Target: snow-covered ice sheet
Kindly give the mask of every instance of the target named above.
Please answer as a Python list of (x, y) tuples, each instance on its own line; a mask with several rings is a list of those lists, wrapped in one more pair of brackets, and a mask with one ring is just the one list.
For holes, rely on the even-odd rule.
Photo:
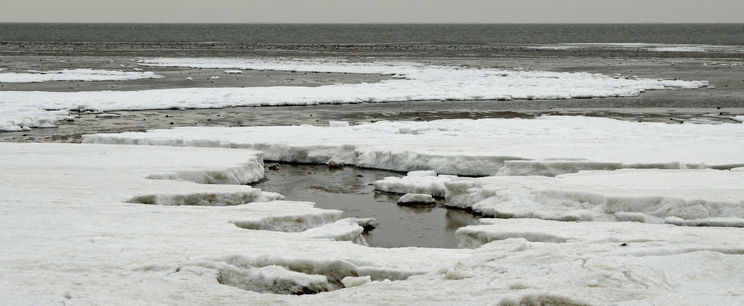
[(509, 177), (461, 178), (446, 183), (446, 206), (470, 209), (488, 216), (507, 218), (537, 218), (550, 220), (579, 221), (601, 220), (606, 221), (629, 221), (683, 225), (692, 225), (744, 227), (744, 173), (725, 170), (635, 170), (624, 169), (613, 171), (588, 171), (554, 177), (529, 176)]
[(142, 79), (163, 78), (153, 72), (122, 71), (91, 69), (63, 69), (65, 70), (51, 71), (8, 72), (0, 72), (0, 83), (32, 83), (56, 81), (118, 81)]
[(555, 175), (583, 170), (608, 170), (624, 168), (698, 168), (711, 167), (724, 168), (744, 166), (744, 124), (722, 124), (718, 125), (645, 123), (632, 122), (603, 118), (554, 116), (544, 116), (536, 119), (458, 119), (423, 122), (415, 121), (381, 122), (344, 127), (291, 126), (245, 127), (190, 127), (116, 134), (85, 135), (82, 141), (92, 143), (249, 148), (264, 152), (266, 160), (325, 164), (329, 162), (398, 171), (431, 170), (444, 174), (465, 175)]
[[(204, 199), (214, 199), (214, 194), (251, 194), (254, 201), (266, 201), (279, 198), (276, 194), (237, 184), (242, 180), (223, 180), (216, 182), (203, 179), (221, 171), (228, 174), (241, 169), (255, 181), (263, 177), (259, 153), (248, 150), (59, 144), (19, 144), (1, 143), (0, 148), (0, 233), (0, 296), (15, 301), (73, 300), (86, 304), (161, 304), (174, 302), (173, 292), (181, 291), (182, 303), (207, 303), (213, 295), (234, 297), (233, 303), (245, 303), (245, 299), (272, 300), (272, 296), (264, 297), (234, 288), (241, 287), (240, 278), (231, 273), (261, 273), (270, 279), (281, 279), (291, 288), (307, 279), (328, 278), (327, 285), (340, 284), (340, 278), (348, 276), (370, 276), (373, 280), (398, 279), (435, 270), (443, 265), (431, 265), (435, 260), (456, 261), (472, 254), (457, 250), (371, 249), (351, 242), (364, 243), (361, 232), (370, 219), (339, 219), (341, 211), (314, 208), (312, 203), (279, 201), (250, 203), (235, 202), (230, 206), (196, 206), (204, 202), (193, 201), (181, 206), (135, 204), (130, 199), (150, 195), (206, 195)], [(249, 221), (261, 225), (252, 231), (235, 225)], [(233, 288), (217, 282), (221, 274)], [(271, 265), (282, 269), (259, 270)]]
[[(200, 184), (202, 176), (176, 174), (245, 168), (246, 163), (256, 163), (255, 152), (233, 149), (55, 144), (0, 144), (0, 247), (0, 300), (16, 304), (216, 304), (234, 305), (257, 304), (380, 304), (525, 303), (558, 302), (569, 304), (736, 304), (744, 301), (742, 229), (678, 227), (650, 224), (584, 223), (510, 220), (488, 220), (485, 226), (466, 229), (484, 235), (477, 249), (372, 248), (346, 241), (356, 236), (365, 220), (345, 219), (302, 231), (284, 232), (282, 227), (250, 231), (236, 226), (234, 221), (261, 215), (267, 218), (325, 212), (305, 202), (250, 203), (232, 206), (167, 206), (124, 203), (138, 194), (175, 194), (254, 191), (245, 185)], [(534, 232), (566, 238), (561, 243), (528, 241), (530, 234), (499, 239), (496, 231), (511, 228), (515, 232)], [(309, 293), (334, 289), (327, 293), (300, 296), (279, 294)], [(160, 179), (146, 178), (158, 174)]]
[(339, 59), (215, 58), (162, 58), (147, 60), (143, 64), (157, 66), (199, 67), (225, 69), (242, 69), (383, 74), (393, 75), (393, 79), (375, 83), (349, 84), (338, 84), (315, 87), (287, 86), (237, 88), (191, 88), (130, 91), (60, 92), (30, 92), (10, 91), (0, 92), (0, 129), (13, 130), (6, 126), (27, 126), (24, 120), (32, 122), (49, 119), (42, 116), (16, 111), (29, 108), (35, 110), (76, 108), (82, 105), (99, 110), (127, 110), (176, 108), (206, 108), (260, 105), (296, 105), (431, 100), (531, 99), (564, 99), (582, 97), (634, 96), (644, 91), (674, 88), (696, 88), (708, 85), (706, 81), (661, 80), (649, 79), (619, 79), (600, 74), (532, 71), (519, 71), (485, 68), (428, 65), (419, 63), (378, 61), (362, 62), (352, 62)]

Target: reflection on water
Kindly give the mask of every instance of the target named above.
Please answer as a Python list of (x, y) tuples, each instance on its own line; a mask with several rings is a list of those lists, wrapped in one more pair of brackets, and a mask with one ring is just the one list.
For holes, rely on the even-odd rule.
[(343, 210), (345, 217), (374, 217), (380, 222), (379, 226), (364, 237), (372, 247), (403, 247), (412, 246), (423, 247), (456, 248), (457, 242), (453, 232), (460, 227), (478, 223), (478, 218), (467, 212), (443, 208), (443, 200), (438, 200), (437, 205), (430, 207), (409, 207), (396, 205), (398, 195), (374, 192), (373, 181), (389, 176), (400, 175), (385, 171), (359, 169), (352, 167), (333, 169), (323, 166), (278, 164), (277, 170), (268, 170), (271, 166), (267, 164), (266, 180), (252, 186), (265, 190), (281, 193), (289, 200), (316, 202), (316, 207)]

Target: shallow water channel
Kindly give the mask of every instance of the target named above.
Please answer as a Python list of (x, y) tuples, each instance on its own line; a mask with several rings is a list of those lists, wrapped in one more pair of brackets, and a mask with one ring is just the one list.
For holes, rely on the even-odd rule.
[(465, 211), (443, 208), (443, 200), (438, 200), (437, 206), (427, 207), (406, 207), (395, 204), (400, 195), (376, 192), (372, 185), (375, 181), (388, 176), (401, 176), (401, 174), (387, 171), (361, 169), (353, 167), (331, 168), (326, 166), (266, 163), (266, 179), (252, 186), (265, 190), (283, 194), (286, 200), (315, 202), (318, 208), (344, 210), (344, 217), (376, 218), (380, 226), (365, 235), (366, 242), (375, 247), (414, 247), (457, 248), (457, 241), (453, 232), (460, 227), (478, 223), (478, 218)]

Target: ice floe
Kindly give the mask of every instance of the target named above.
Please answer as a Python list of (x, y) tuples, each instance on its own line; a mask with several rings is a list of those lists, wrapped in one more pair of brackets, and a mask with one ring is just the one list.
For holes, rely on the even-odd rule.
[(438, 176), (435, 171), (412, 171), (403, 177), (387, 177), (374, 183), (375, 190), (386, 192), (402, 194), (412, 193), (417, 194), (426, 194), (442, 198), (445, 196), (445, 191), (444, 183), (449, 181), (457, 177), (450, 175), (442, 175)]
[[(295, 126), (241, 127), (189, 127), (128, 133), (87, 135), (83, 137), (83, 142), (92, 143), (248, 148), (263, 152), (266, 160), (321, 164), (332, 163), (398, 171), (431, 170), (444, 174), (479, 176), (486, 175), (556, 175), (586, 170), (609, 170), (625, 168), (647, 168), (668, 169), (711, 168), (724, 169), (744, 166), (744, 124), (675, 124), (630, 122), (604, 118), (547, 116), (535, 119), (458, 119), (423, 122), (415, 121), (381, 122), (344, 127)], [(441, 189), (430, 191), (407, 190), (396, 191), (393, 184), (406, 184), (405, 179), (391, 179), (378, 184), (381, 190), (403, 193), (413, 192), (441, 195)], [(432, 185), (449, 177), (434, 177), (417, 181), (430, 180)]]
[(436, 200), (429, 194), (424, 194), (406, 193), (398, 199), (397, 204), (400, 205), (405, 205), (411, 206), (420, 205), (432, 205), (436, 204)]
[[(620, 79), (600, 74), (533, 71), (431, 65), (419, 63), (383, 61), (355, 62), (338, 59), (218, 58), (161, 58), (144, 61), (145, 65), (231, 69), (277, 70), (288, 71), (385, 74), (403, 76), (375, 83), (349, 84), (338, 84), (314, 87), (287, 86), (233, 88), (189, 88), (134, 91), (50, 92), (0, 91), (0, 129), (13, 130), (34, 126), (35, 121), (54, 120), (53, 116), (31, 113), (27, 110), (63, 110), (84, 106), (102, 111), (177, 108), (210, 108), (236, 106), (277, 105), (299, 105), (426, 100), (463, 100), (560, 99), (595, 97), (635, 96), (647, 90), (678, 88), (699, 88), (707, 85), (706, 81), (661, 80), (653, 79)], [(220, 76), (211, 76), (215, 81)]]
[(65, 69), (57, 71), (39, 71), (17, 72), (0, 72), (0, 83), (32, 83), (56, 81), (118, 81), (142, 79), (162, 78), (163, 76), (158, 75), (153, 72), (140, 72), (136, 71), (132, 72), (94, 69)]

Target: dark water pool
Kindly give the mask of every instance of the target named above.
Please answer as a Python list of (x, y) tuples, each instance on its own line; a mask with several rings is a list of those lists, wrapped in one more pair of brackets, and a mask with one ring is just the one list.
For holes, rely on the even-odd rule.
[[(266, 180), (252, 185), (263, 190), (281, 193), (289, 200), (315, 202), (318, 208), (344, 210), (344, 217), (372, 217), (378, 220), (379, 226), (364, 237), (371, 246), (380, 247), (404, 247), (413, 246), (420, 247), (453, 248), (458, 246), (453, 232), (460, 227), (477, 223), (479, 219), (468, 212), (444, 208), (442, 199), (433, 207), (403, 207), (396, 204), (399, 195), (375, 192), (372, 185), (374, 181), (389, 176), (400, 176), (400, 174), (385, 171), (361, 169), (350, 167), (334, 169), (323, 166), (267, 163)], [(272, 171), (273, 165), (279, 168)]]

